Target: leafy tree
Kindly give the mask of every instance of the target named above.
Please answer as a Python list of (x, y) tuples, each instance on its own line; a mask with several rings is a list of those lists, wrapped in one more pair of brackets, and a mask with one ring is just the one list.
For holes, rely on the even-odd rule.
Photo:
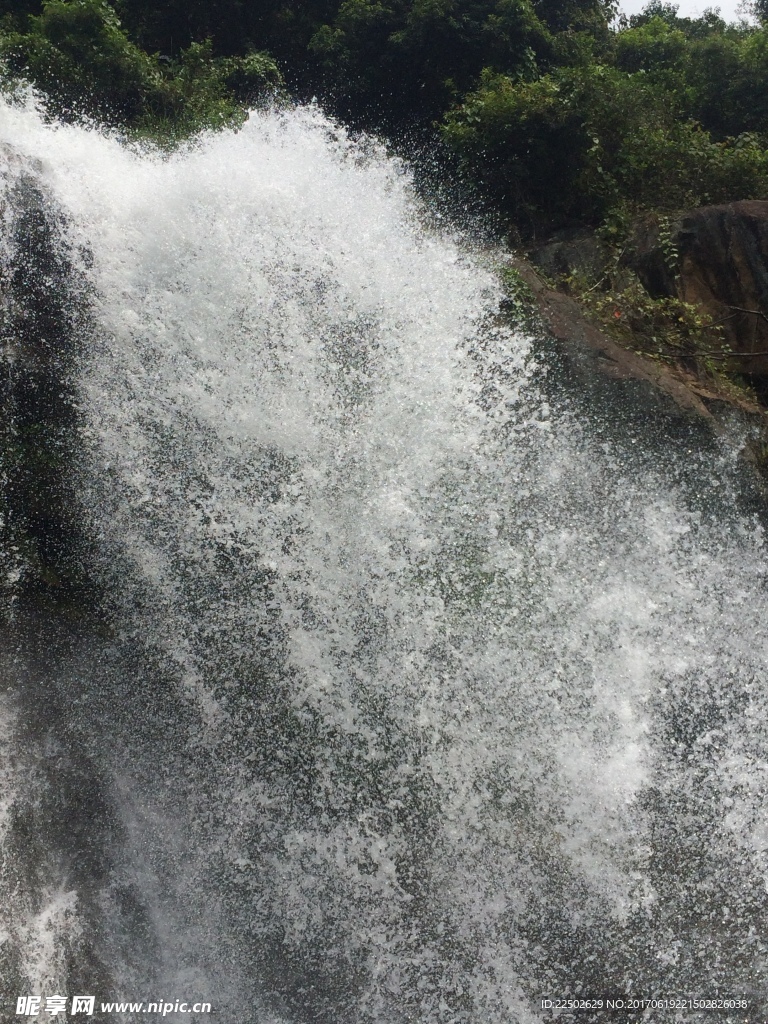
[(486, 74), (478, 88), (444, 119), (443, 135), (469, 175), (518, 223), (535, 233), (575, 223), (596, 225), (603, 219), (647, 209), (674, 209), (737, 198), (758, 198), (768, 192), (768, 155), (761, 137), (747, 132), (721, 141), (713, 138), (701, 125), (685, 117), (685, 92), (670, 93), (667, 80), (602, 66), (558, 70), (533, 83), (517, 83), (505, 76)]
[(517, 222), (534, 229), (542, 219), (543, 210), (554, 223), (565, 221), (574, 214), (574, 188), (585, 163), (591, 140), (580, 111), (569, 95), (567, 84), (555, 76), (547, 76), (534, 82), (519, 82), (488, 70), (483, 74), (479, 88), (467, 96), (463, 104), (447, 115), (443, 130), (443, 138), (458, 155), (468, 176), (478, 181), (498, 204)]
[(657, 15), (619, 34), (616, 43), (616, 63), (619, 69), (629, 72), (646, 71), (653, 71), (682, 68), (688, 55), (689, 47), (685, 34), (666, 19)]
[(551, 35), (527, 0), (343, 0), (334, 21), (319, 28), (309, 45), (319, 64), (321, 79), (344, 111), (358, 116), (374, 109), (384, 120), (426, 120), (437, 116), (474, 84), (483, 66), (490, 63), (495, 69), (524, 77), (536, 76), (538, 60), (552, 53)]
[(53, 110), (61, 116), (92, 115), (110, 124), (132, 124), (139, 127), (164, 125), (178, 131), (230, 123), (242, 116), (238, 103), (252, 101), (259, 91), (278, 85), (281, 77), (273, 60), (264, 54), (252, 53), (242, 58), (215, 58), (211, 42), (193, 43), (174, 60), (166, 63), (144, 51), (128, 38), (111, 6), (101, 0), (45, 0), (41, 14), (28, 17), (27, 32), (12, 32), (0, 37), (0, 54), (13, 74), (30, 79), (48, 95)]
[(29, 17), (29, 32), (11, 32), (0, 41), (0, 51), (11, 71), (28, 77), (53, 98), (59, 110), (83, 106), (85, 96), (92, 110), (110, 122), (136, 117), (153, 95), (162, 90), (162, 77), (155, 61), (129, 40), (121, 28), (114, 11), (100, 0), (48, 0), (40, 15)]

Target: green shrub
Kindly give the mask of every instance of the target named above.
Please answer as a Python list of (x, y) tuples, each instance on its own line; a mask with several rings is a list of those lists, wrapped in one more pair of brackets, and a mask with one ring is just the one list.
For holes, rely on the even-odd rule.
[(28, 78), (51, 97), (59, 111), (69, 108), (87, 109), (112, 123), (137, 117), (163, 89), (163, 80), (156, 62), (132, 43), (122, 31), (114, 11), (100, 0), (48, 0), (41, 15), (29, 18), (29, 32), (11, 33), (0, 40), (0, 54), (11, 72)]
[(267, 91), (279, 89), (282, 84), (282, 77), (276, 63), (270, 55), (262, 52), (251, 52), (240, 58), (230, 58), (223, 63), (222, 67), (224, 88), (238, 101), (248, 104), (253, 103)]
[(523, 218), (534, 226), (543, 216), (554, 223), (573, 215), (575, 183), (584, 167), (591, 140), (583, 118), (565, 83), (554, 76), (548, 76), (533, 82), (521, 82), (487, 71), (482, 75), (480, 87), (465, 98), (464, 103), (446, 116), (442, 137), (458, 155), (467, 176), (479, 182), (492, 197), (519, 224)]
[(280, 86), (281, 78), (275, 62), (265, 53), (249, 53), (242, 57), (215, 57), (210, 41), (191, 44), (175, 61), (162, 61), (155, 55), (147, 54), (127, 37), (113, 9), (102, 0), (46, 0), (40, 15), (29, 17), (26, 32), (12, 31), (0, 37), (0, 53), (10, 74), (28, 79), (46, 94), (53, 112), (64, 117), (93, 116), (108, 124), (134, 127), (142, 131), (168, 131), (179, 135), (202, 128), (235, 123), (244, 116), (243, 103), (252, 103), (262, 91)]
[(670, 93), (667, 82), (640, 72), (633, 74), (595, 65), (586, 68), (560, 69), (534, 83), (516, 82), (505, 76), (486, 74), (479, 85), (444, 121), (443, 138), (457, 154), (466, 172), (517, 222), (533, 231), (548, 230), (574, 222), (594, 224), (620, 214), (621, 210), (668, 209), (763, 196), (768, 192), (768, 157), (762, 137), (752, 132), (718, 141), (696, 123), (684, 117), (686, 95)]

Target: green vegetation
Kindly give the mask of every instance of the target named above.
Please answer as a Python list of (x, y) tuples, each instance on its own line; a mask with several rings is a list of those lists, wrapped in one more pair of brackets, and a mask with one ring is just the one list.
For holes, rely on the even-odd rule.
[(652, 298), (634, 275), (620, 272), (614, 275), (610, 274), (599, 289), (589, 285), (577, 273), (570, 277), (565, 284), (571, 294), (578, 299), (587, 317), (624, 347), (668, 365), (677, 367), (694, 378), (705, 383), (724, 397), (754, 406), (759, 403), (750, 382), (737, 374), (724, 372), (724, 361), (728, 359), (729, 351), (720, 325), (697, 307), (673, 297)]
[(479, 85), (461, 105), (447, 114), (442, 131), (447, 142), (459, 155), (465, 168), (521, 227), (535, 233), (571, 224), (618, 225), (634, 213), (651, 209), (673, 210), (702, 204), (764, 196), (768, 190), (768, 154), (764, 137), (753, 131), (720, 137), (699, 121), (685, 115), (692, 94), (684, 83), (672, 88), (666, 73), (660, 78), (644, 71), (624, 72), (614, 66), (590, 64), (579, 68), (558, 68), (534, 81), (516, 81), (507, 76), (485, 72)]
[(0, 37), (0, 56), (11, 79), (29, 79), (47, 96), (51, 111), (59, 117), (92, 116), (107, 124), (151, 133), (184, 135), (201, 128), (236, 124), (243, 116), (244, 104), (254, 101), (265, 89), (278, 87), (282, 80), (275, 61), (266, 54), (250, 51), (238, 56), (215, 55), (210, 39), (191, 43), (171, 60), (146, 51), (129, 38), (112, 7), (100, 0), (48, 0), (37, 15), (28, 9), (23, 14), (6, 12)]

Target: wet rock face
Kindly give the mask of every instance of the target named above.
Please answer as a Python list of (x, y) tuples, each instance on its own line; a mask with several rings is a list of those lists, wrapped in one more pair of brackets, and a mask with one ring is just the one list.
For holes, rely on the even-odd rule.
[(653, 297), (674, 296), (700, 307), (722, 324), (723, 342), (733, 353), (729, 368), (756, 377), (761, 390), (768, 390), (768, 201), (743, 201), (716, 206), (704, 207), (687, 212), (670, 224), (648, 221), (638, 227), (634, 240), (634, 253), (629, 262)]
[(531, 262), (551, 280), (560, 282), (578, 272), (590, 285), (604, 278), (608, 259), (604, 248), (597, 237), (591, 233), (566, 234), (562, 233), (530, 251)]
[(49, 591), (60, 595), (63, 586), (73, 584), (80, 571), (75, 507), (72, 497), (71, 452), (77, 425), (75, 392), (72, 377), (76, 345), (86, 330), (86, 304), (84, 287), (74, 267), (65, 236), (63, 219), (34, 177), (22, 173), (5, 198), (4, 233), (0, 263), (0, 361), (3, 371), (0, 381), (0, 462), (3, 472), (1, 539), (5, 550), (18, 552), (21, 590)]

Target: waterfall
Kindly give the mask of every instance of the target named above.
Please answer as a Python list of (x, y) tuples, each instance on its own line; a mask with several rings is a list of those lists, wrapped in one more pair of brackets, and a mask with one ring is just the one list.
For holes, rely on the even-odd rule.
[[(44, 444), (60, 453), (47, 493), (69, 548), (36, 582), (22, 543), (10, 532), (0, 556), (6, 605), (0, 773), (0, 953), (10, 1017), (16, 995), (92, 993), (101, 1001), (206, 1000), (227, 1024), (530, 1024), (553, 1019), (545, 999), (730, 998), (749, 1002), (726, 1019), (753, 1020), (766, 1012), (768, 718), (765, 553), (761, 522), (741, 497), (736, 434), (707, 443), (696, 426), (618, 397), (579, 396), (547, 344), (513, 327), (494, 266), (504, 257), (441, 228), (414, 195), (408, 170), (372, 140), (355, 141), (314, 107), (254, 113), (241, 131), (206, 135), (170, 154), (139, 147), (85, 127), (47, 123), (30, 99), (0, 106), (6, 388), (5, 461), (17, 435), (22, 376), (42, 321), (24, 296), (60, 296), (46, 350), (60, 386), (35, 387), (24, 430), (55, 420)], [(32, 207), (51, 259), (24, 264)], [(208, 1016), (170, 1012), (168, 1020), (205, 1021)], [(147, 1020), (143, 1012), (99, 1019)], [(640, 1019), (626, 1007), (611, 1019)]]

